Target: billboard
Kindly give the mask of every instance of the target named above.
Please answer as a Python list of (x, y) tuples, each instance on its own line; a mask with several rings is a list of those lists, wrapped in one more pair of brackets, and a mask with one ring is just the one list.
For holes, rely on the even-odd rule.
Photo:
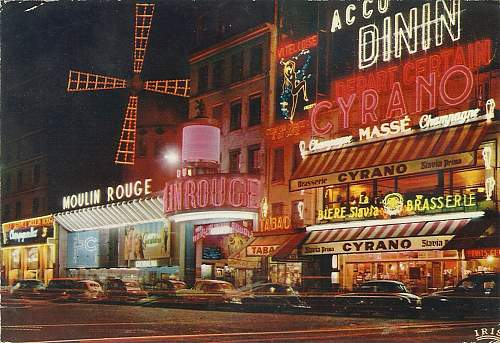
[(91, 230), (93, 231), (69, 232), (67, 240), (67, 262), (68, 268), (86, 268), (109, 267), (112, 259), (113, 251), (113, 245), (116, 246), (116, 242), (110, 238), (111, 234), (111, 230)]
[(124, 264), (128, 265), (130, 261), (147, 260), (165, 258), (170, 257), (170, 228), (169, 223), (162, 221), (138, 224), (128, 226), (119, 229), (119, 255), (120, 265)]

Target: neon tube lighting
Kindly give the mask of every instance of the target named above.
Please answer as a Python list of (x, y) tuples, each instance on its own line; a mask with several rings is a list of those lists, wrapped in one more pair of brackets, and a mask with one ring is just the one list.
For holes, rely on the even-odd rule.
[(241, 211), (206, 211), (202, 212), (197, 212), (178, 214), (166, 218), (176, 223), (181, 222), (198, 220), (207, 219), (216, 219), (220, 218), (229, 219), (254, 219), (257, 217), (257, 213), (253, 212)]

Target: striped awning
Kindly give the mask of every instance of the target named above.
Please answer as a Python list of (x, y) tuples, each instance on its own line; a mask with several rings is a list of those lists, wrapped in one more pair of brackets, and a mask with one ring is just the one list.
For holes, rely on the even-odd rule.
[(162, 196), (157, 196), (150, 198), (133, 200), (124, 202), (105, 205), (64, 212), (55, 214), (54, 218), (57, 223), (62, 226), (68, 231), (77, 231), (103, 229), (108, 229), (118, 227), (155, 221), (164, 219)]
[(310, 155), (303, 160), (291, 178), (294, 180), (369, 167), (415, 160), (472, 151), (478, 148), (489, 126), (482, 123), (469, 124), (445, 129), (366, 144)]
[(368, 226), (363, 226), (348, 228), (324, 230), (312, 231), (304, 244), (314, 244), (331, 242), (393, 238), (429, 236), (446, 235), (454, 235), (456, 231), (468, 224), (472, 219), (453, 219), (451, 220), (446, 220), (410, 223), (382, 225)]

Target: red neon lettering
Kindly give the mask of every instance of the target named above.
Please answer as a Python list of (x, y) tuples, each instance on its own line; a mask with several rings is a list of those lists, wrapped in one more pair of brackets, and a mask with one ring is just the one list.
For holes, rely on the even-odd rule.
[[(244, 201), (245, 199), (244, 195), (245, 189), (245, 183), (239, 178), (235, 178), (230, 181), (229, 193), (230, 191), (230, 205), (234, 207), (240, 207), (244, 205)], [(237, 186), (238, 183), (241, 186)]]
[[(415, 66), (413, 62), (406, 62), (403, 68), (403, 84), (406, 86), (408, 86), (414, 83), (415, 81)], [(410, 70), (413, 70), (413, 73), (412, 71), (410, 76)]]
[(424, 90), (428, 95), (428, 105), (427, 110), (435, 108), (436, 104), (436, 80), (434, 72), (429, 75), (429, 83), (421, 76), (416, 77), (416, 112), (419, 113), (423, 111), (422, 106), (422, 95), (423, 97), (422, 90)]
[(197, 203), (199, 208), (203, 208), (207, 206), (208, 205), (209, 197), (209, 182), (206, 180), (202, 179), (197, 182)]
[(377, 122), (378, 120), (375, 110), (378, 105), (378, 96), (377, 92), (373, 89), (368, 89), (363, 92), (362, 95), (362, 123), (365, 124), (367, 123), (367, 116), (370, 116), (372, 122)]
[(225, 176), (220, 178), (215, 178), (211, 180), (211, 202), (213, 206), (218, 207), (222, 206), (224, 204), (226, 195), (226, 180)]
[(186, 180), (184, 184), (185, 185), (184, 202), (184, 207), (185, 209), (196, 208), (196, 200), (195, 196), (196, 188), (196, 183), (192, 180)]
[(250, 179), (247, 182), (247, 207), (256, 209), (260, 207), (258, 196), (259, 184), (258, 180), (254, 180)]
[(317, 117), (319, 116), (319, 110), (325, 108), (330, 110), (333, 106), (331, 102), (327, 101), (322, 101), (317, 104), (313, 109), (310, 118), (311, 127), (313, 132), (313, 134), (322, 135), (323, 135), (329, 132), (333, 127), (333, 125), (328, 121), (326, 125), (322, 127), (319, 126)]
[(176, 211), (178, 211), (182, 209), (182, 181), (178, 183), (175, 183), (173, 189), (175, 195), (174, 196), (174, 207)]
[(355, 99), (356, 95), (356, 93), (351, 94), (351, 95), (346, 103), (342, 97), (338, 97), (337, 100), (340, 108), (341, 108), (343, 115), (343, 127), (348, 129), (349, 125), (349, 112)]
[(485, 40), (479, 41), (474, 43), (476, 52), (475, 57), (476, 55), (476, 61), (475, 65), (477, 66), (486, 65), (490, 64), (492, 58), (491, 55), (491, 42), (490, 38)]
[[(407, 114), (407, 110), (404, 97), (402, 93), (401, 87), (399, 82), (394, 82), (392, 90), (390, 95), (389, 104), (386, 113), (386, 119), (391, 118), (397, 118), (402, 117)], [(399, 112), (399, 115), (395, 114)]]
[[(441, 98), (446, 104), (451, 106), (456, 105), (466, 100), (470, 94), (473, 86), (473, 75), (470, 69), (463, 65), (452, 66), (449, 70), (448, 69), (441, 80), (439, 89)], [(446, 85), (449, 79), (456, 73), (461, 74), (465, 77), (466, 84), (462, 93), (455, 97), (450, 96), (447, 92)]]

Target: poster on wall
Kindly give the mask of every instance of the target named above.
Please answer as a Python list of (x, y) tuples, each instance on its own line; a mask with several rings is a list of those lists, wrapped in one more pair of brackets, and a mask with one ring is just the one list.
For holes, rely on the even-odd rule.
[(35, 247), (27, 249), (27, 269), (32, 270), (38, 269), (39, 254), (38, 247)]
[(20, 267), (20, 249), (12, 249), (11, 252), (11, 269), (19, 269)]
[(67, 256), (69, 268), (85, 268), (108, 267), (112, 266), (110, 264), (113, 247), (116, 244), (110, 237), (112, 230), (94, 230), (92, 231), (72, 232), (68, 234)]
[(131, 261), (156, 259), (170, 257), (170, 229), (167, 222), (162, 221), (132, 225), (119, 229), (119, 247), (120, 265), (127, 264)]
[(278, 119), (287, 119), (292, 122), (297, 118), (302, 117), (298, 114), (313, 107), (315, 102), (316, 88), (316, 67), (318, 36), (314, 35), (292, 42), (281, 42), (278, 48), (277, 59), (278, 64), (277, 69), (278, 80), (277, 85), (277, 107), (276, 111)]

